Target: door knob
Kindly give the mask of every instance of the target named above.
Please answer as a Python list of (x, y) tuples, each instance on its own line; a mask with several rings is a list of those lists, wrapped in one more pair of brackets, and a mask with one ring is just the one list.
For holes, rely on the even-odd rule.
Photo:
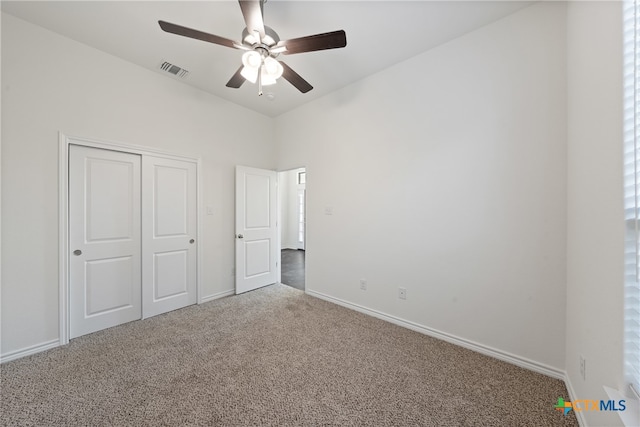
[(78, 249), (76, 250), (74, 250), (73, 253), (74, 255), (78, 256), (82, 254), (82, 251)]
[(244, 236), (242, 234), (238, 234), (237, 237), (239, 239), (243, 239)]
[(189, 243), (192, 244), (196, 241), (194, 239), (190, 239)]

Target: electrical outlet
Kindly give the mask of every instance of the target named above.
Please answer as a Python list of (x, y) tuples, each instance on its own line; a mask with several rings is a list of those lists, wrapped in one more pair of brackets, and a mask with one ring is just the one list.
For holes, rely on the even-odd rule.
[(360, 289), (362, 290), (366, 290), (367, 288), (367, 283), (366, 279), (360, 279)]
[(404, 300), (406, 300), (407, 296), (407, 292), (406, 288), (404, 288), (400, 287), (399, 289), (398, 287), (398, 298)]
[(581, 355), (579, 356), (580, 370), (580, 375), (584, 381), (585, 379), (586, 381), (586, 358), (585, 360), (584, 356)]

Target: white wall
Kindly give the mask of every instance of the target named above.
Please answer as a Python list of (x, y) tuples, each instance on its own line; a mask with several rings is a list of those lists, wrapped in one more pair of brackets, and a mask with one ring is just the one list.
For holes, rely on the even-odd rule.
[[(566, 370), (570, 385), (575, 395), (583, 399), (608, 399), (602, 385), (623, 390), (623, 292), (624, 276), (623, 255), (624, 251), (623, 172), (623, 153), (622, 17), (621, 2), (571, 2), (568, 7), (567, 34), (568, 54), (568, 218)], [(620, 425), (618, 415), (612, 412), (580, 412), (589, 425)], [(579, 374), (579, 355), (586, 357), (586, 381)]]
[[(275, 119), (280, 170), (305, 164), (308, 172), (307, 227), (307, 290), (477, 343), (486, 348), (511, 355), (561, 376), (564, 365), (565, 321), (566, 154), (565, 5), (543, 2), (418, 56)], [(407, 301), (397, 299), (399, 285), (407, 289)], [(368, 279), (368, 290), (359, 289), (359, 278)], [(333, 215), (324, 215), (325, 207), (333, 207)]]
[[(214, 206), (214, 214), (209, 216), (202, 212), (203, 247), (202, 284), (203, 296), (210, 297), (233, 290), (234, 284), (231, 273), (234, 263), (234, 166), (238, 164), (266, 168), (275, 168), (272, 119), (255, 113), (156, 73), (151, 72), (3, 13), (2, 18), (2, 219), (2, 332), (1, 351), (3, 355), (58, 339), (58, 131), (69, 135), (155, 147), (181, 154), (202, 156), (202, 191), (204, 205)], [(247, 128), (247, 118), (256, 125)]]
[(299, 211), (298, 200), (298, 190), (302, 189), (306, 186), (298, 184), (298, 173), (304, 171), (304, 168), (300, 168), (279, 172), (280, 217), (281, 245), (281, 249), (298, 249), (298, 242), (299, 220), (298, 215)]

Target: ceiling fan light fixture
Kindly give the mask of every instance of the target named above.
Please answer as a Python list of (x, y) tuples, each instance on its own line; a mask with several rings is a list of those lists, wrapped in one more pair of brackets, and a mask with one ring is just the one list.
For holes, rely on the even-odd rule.
[(276, 84), (276, 78), (266, 72), (265, 67), (263, 67), (261, 73), (261, 77), (262, 85), (265, 86), (272, 85)]
[(245, 67), (258, 69), (262, 63), (262, 59), (261, 54), (253, 50), (245, 52), (242, 56), (242, 62)]
[(248, 67), (249, 66), (244, 66), (241, 71), (241, 76), (246, 80), (254, 84), (256, 83), (258, 75), (258, 68)]
[(271, 57), (267, 57), (264, 61), (264, 72), (275, 80), (281, 77), (283, 73), (283, 69), (282, 65), (278, 61)]
[(261, 83), (265, 86), (276, 84), (277, 79), (281, 77), (283, 72), (283, 67), (278, 61), (271, 57), (263, 58), (259, 52), (255, 51), (247, 51), (242, 56), (242, 62), (244, 66), (242, 69), (240, 74), (248, 81), (254, 84), (258, 81), (258, 74), (260, 74)]

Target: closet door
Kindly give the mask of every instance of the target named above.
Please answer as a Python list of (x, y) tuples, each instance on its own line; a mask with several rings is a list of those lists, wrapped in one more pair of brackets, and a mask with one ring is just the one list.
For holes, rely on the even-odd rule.
[(69, 260), (69, 299), (70, 337), (74, 338), (89, 333), (141, 318), (141, 184), (140, 180), (141, 157), (137, 155), (101, 149), (71, 145), (69, 151), (69, 247), (71, 252)]
[(197, 163), (144, 155), (142, 168), (143, 184), (143, 260), (143, 318), (149, 317), (196, 303), (196, 270), (197, 246), (195, 241), (197, 233)]

